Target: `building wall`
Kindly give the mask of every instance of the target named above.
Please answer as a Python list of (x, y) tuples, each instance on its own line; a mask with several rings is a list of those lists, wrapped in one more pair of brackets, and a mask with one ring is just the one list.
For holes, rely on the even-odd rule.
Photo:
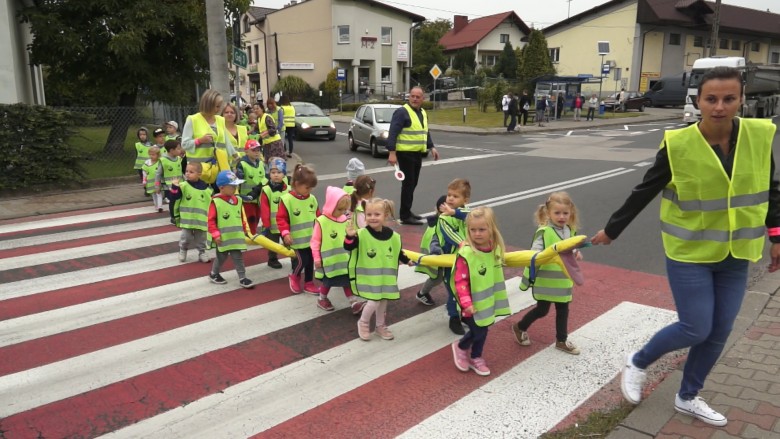
[(479, 50), (476, 54), (476, 60), (479, 64), (484, 66), (483, 61), (485, 55), (498, 55), (503, 51), (504, 45), (501, 41), (501, 34), (509, 34), (509, 41), (512, 45), (513, 49), (518, 47), (522, 48), (525, 44), (520, 40), (525, 36), (515, 23), (510, 20), (505, 20), (483, 38), (479, 42), (477, 46)]
[[(249, 61), (247, 70), (241, 70), (240, 74), (244, 78), (241, 87), (245, 99), (251, 102), (256, 100), (257, 93), (264, 99), (268, 97), (268, 84), (266, 66), (266, 44), (265, 37), (256, 25), (251, 25), (248, 32), (242, 33), (242, 42), (249, 56)], [(253, 18), (250, 15), (250, 22)]]

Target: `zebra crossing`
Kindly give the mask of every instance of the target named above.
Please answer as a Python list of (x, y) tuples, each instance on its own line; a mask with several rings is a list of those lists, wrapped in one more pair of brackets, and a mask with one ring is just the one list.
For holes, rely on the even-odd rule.
[[(522, 348), (514, 342), (510, 327), (534, 302), (530, 294), (518, 291), (520, 269), (505, 270), (513, 315), (491, 327), (485, 354), (492, 373), (488, 378), (455, 370), (449, 345), (457, 338), (447, 329), (444, 289), (434, 290), (437, 307), (422, 306), (413, 296), (426, 277), (403, 265), (398, 277), (403, 299), (390, 303), (387, 319), (397, 339), (365, 342), (356, 337), (356, 320), (339, 288), (330, 293), (336, 312), (320, 311), (311, 295), (291, 295), (286, 280), (289, 259), (280, 271), (266, 267), (267, 251), (251, 247), (246, 253), (247, 276), (257, 283), (253, 290), (240, 289), (230, 261), (224, 269), (227, 286), (208, 283), (209, 264), (177, 262), (177, 230), (168, 224), (168, 217), (139, 204), (0, 222), (0, 429), (3, 438), (108, 437), (376, 437), (534, 437), (558, 426), (566, 416), (614, 381), (623, 353), (675, 318), (664, 278), (586, 262), (583, 266), (588, 282), (576, 290), (570, 317), (570, 337), (584, 352), (576, 358), (554, 350), (554, 318), (541, 319), (530, 332), (534, 344)], [(417, 248), (422, 228), (398, 226), (406, 248)]]

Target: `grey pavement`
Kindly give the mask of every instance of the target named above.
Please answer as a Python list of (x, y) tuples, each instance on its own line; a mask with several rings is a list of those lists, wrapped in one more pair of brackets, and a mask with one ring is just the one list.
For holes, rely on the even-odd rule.
[[(729, 424), (721, 428), (711, 427), (699, 421), (676, 413), (673, 408), (673, 400), (682, 372), (677, 370), (667, 376), (652, 392), (608, 437), (612, 439), (636, 439), (653, 437), (674, 438), (780, 438), (780, 297), (776, 293), (780, 287), (780, 272), (767, 274), (749, 289), (724, 354), (707, 380), (702, 396), (729, 418)], [(0, 221), (24, 218), (91, 208), (108, 207), (146, 201), (135, 176), (94, 184), (88, 189), (68, 191), (51, 191), (44, 194), (0, 198)], [(507, 134), (504, 128), (499, 127), (486, 129), (430, 124), (430, 130), (478, 134), (522, 135), (527, 134), (667, 121), (671, 123), (680, 122), (680, 109), (661, 109), (649, 108), (638, 117), (574, 122), (570, 117), (560, 121), (551, 121), (544, 127), (533, 126), (519, 127), (519, 134)], [(337, 122), (348, 122), (352, 118), (344, 116), (331, 116)], [(290, 170), (301, 158), (295, 153)]]

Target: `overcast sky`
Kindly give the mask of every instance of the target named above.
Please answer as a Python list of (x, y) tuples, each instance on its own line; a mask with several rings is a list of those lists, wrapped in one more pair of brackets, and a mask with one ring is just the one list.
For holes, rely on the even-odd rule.
[[(503, 12), (514, 9), (520, 18), (530, 26), (541, 28), (545, 27), (567, 18), (569, 13), (574, 15), (607, 2), (606, 0), (485, 0), (478, 2), (471, 0), (402, 0), (398, 1), (378, 0), (389, 5), (421, 15), (430, 20), (441, 18), (452, 20), (454, 15), (466, 15), (471, 19)], [(780, 0), (722, 0), (722, 3), (741, 6), (754, 9), (765, 10), (769, 9), (775, 13), (780, 13)], [(262, 7), (281, 8), (290, 0), (253, 0), (253, 5)]]

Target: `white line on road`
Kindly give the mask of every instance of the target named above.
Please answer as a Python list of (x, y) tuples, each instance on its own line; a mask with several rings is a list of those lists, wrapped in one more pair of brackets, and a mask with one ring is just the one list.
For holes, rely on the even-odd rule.
[(58, 226), (69, 225), (94, 221), (137, 215), (148, 214), (151, 209), (147, 206), (138, 208), (114, 210), (105, 212), (99, 212), (88, 214), (70, 216), (22, 222), (14, 224), (9, 224), (0, 226), (0, 233), (4, 233), (33, 230)]

